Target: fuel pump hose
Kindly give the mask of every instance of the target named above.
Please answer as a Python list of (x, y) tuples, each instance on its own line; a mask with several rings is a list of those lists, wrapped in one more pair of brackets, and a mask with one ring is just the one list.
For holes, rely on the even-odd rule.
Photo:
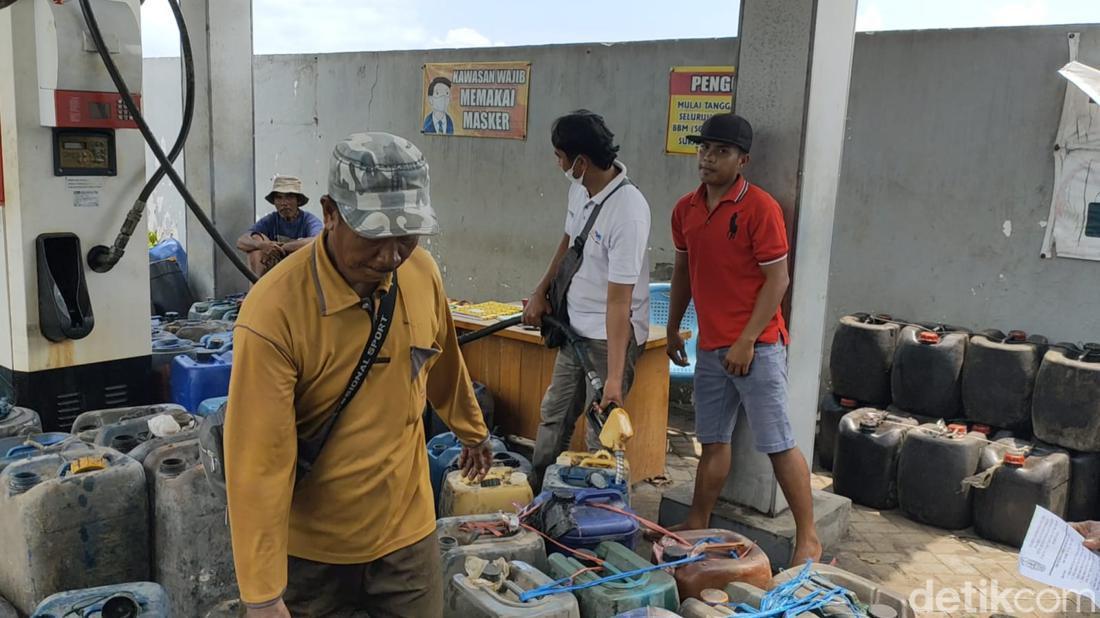
[[(172, 161), (163, 151), (143, 116), (117, 66), (110, 55), (89, 0), (79, 0), (82, 12), (98, 52), (119, 94), (138, 127), (144, 139), (160, 165), (157, 173), (165, 173), (176, 187), (194, 216), (235, 267), (251, 282), (257, 281), (257, 277), (243, 261), (232, 246), (219, 234), (213, 223), (203, 211), (173, 166)], [(89, 253), (89, 262), (93, 269), (103, 273), (102, 267), (113, 250), (117, 254), (117, 248), (108, 249), (103, 247)], [(124, 223), (120, 236), (127, 232), (132, 233), (140, 219), (140, 214), (135, 218), (134, 213), (139, 207), (144, 208), (144, 204), (135, 204)], [(185, 29), (181, 29), (181, 40), (187, 37)], [(182, 15), (177, 15), (177, 23), (182, 22)], [(176, 146), (182, 148), (182, 141), (178, 140)], [(185, 133), (184, 129), (189, 127), (181, 126), (181, 134)], [(178, 5), (172, 11), (177, 14)], [(189, 50), (189, 42), (183, 46)]]

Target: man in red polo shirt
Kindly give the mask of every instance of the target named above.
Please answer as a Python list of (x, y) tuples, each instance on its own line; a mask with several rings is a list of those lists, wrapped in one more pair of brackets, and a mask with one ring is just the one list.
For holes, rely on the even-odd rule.
[(731, 435), (741, 408), (745, 413), (757, 450), (768, 455), (779, 484), (791, 508), (797, 529), (792, 565), (820, 559), (821, 549), (814, 522), (809, 467), (796, 445), (788, 418), (786, 348), (789, 338), (779, 306), (790, 282), (787, 263), (788, 243), (782, 211), (770, 194), (748, 182), (740, 173), (748, 163), (753, 131), (747, 121), (732, 113), (718, 114), (705, 122), (699, 135), (688, 138), (698, 145), (698, 167), (702, 186), (680, 199), (672, 214), (672, 235), (677, 252), (671, 287), (668, 328), (668, 354), (674, 363), (687, 365), (683, 342), (679, 336), (680, 323), (692, 298), (700, 324), (694, 393), (697, 438), (702, 445), (692, 506), (683, 529), (709, 528), (710, 516), (731, 467)]

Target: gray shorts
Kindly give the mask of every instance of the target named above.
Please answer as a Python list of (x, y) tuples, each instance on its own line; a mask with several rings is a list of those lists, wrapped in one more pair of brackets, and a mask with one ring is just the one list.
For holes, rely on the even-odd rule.
[(788, 415), (787, 390), (787, 361), (786, 346), (782, 343), (769, 344), (757, 344), (748, 376), (734, 376), (725, 371), (722, 362), (728, 350), (698, 350), (694, 381), (695, 426), (697, 438), (701, 444), (730, 443), (739, 413), (743, 408), (754, 438), (755, 448), (762, 453), (771, 454), (783, 452), (796, 446)]

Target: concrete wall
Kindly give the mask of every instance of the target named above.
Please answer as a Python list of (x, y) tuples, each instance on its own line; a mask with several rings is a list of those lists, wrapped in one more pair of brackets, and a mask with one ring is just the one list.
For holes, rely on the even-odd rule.
[(1052, 146), (1067, 82), (1055, 72), (1068, 61), (1067, 32), (1081, 31), (1081, 62), (1100, 67), (1100, 28), (1095, 25), (872, 34), (857, 36), (846, 145), (836, 214), (828, 303), (834, 319), (850, 311), (886, 311), (909, 319), (944, 322), (974, 328), (1024, 329), (1058, 340), (1100, 340), (1100, 263), (1064, 259), (1042, 260), (1040, 254), (1053, 186)]
[[(146, 118), (166, 155), (171, 149), (177, 136), (182, 118), (182, 82), (179, 58), (148, 58), (143, 63), (143, 106), (146, 111)], [(160, 238), (174, 237), (186, 243), (185, 207), (183, 200), (169, 178), (165, 176), (154, 191), (148, 203), (146, 217), (150, 231), (156, 231)], [(151, 176), (160, 167), (151, 151), (146, 147), (146, 163), (147, 175)], [(182, 152), (174, 165), (182, 178), (184, 172), (184, 157)], [(145, 241), (142, 237), (133, 241), (136, 245)]]
[[(527, 295), (545, 269), (547, 261), (561, 237), (568, 184), (556, 166), (549, 137), (551, 123), (558, 115), (583, 106), (603, 114), (622, 147), (620, 157), (652, 206), (651, 264), (671, 263), (673, 255), (667, 222), (676, 199), (697, 184), (694, 157), (664, 155), (669, 67), (677, 65), (716, 65), (736, 63), (735, 40), (693, 40), (604, 45), (599, 44), (478, 50), (339, 54), (315, 56), (259, 56), (255, 64), (257, 186), (267, 186), (273, 173), (300, 174), (313, 201), (308, 209), (318, 212), (317, 198), (326, 190), (328, 157), (334, 142), (352, 131), (374, 130), (406, 135), (422, 149), (431, 167), (432, 197), (444, 233), (429, 242), (445, 273), (451, 296), (479, 299), (517, 299)], [(422, 135), (422, 65), (427, 62), (487, 61), (518, 60), (532, 62), (528, 140), (524, 141)], [(258, 212), (267, 213), (271, 207), (261, 201)]]
[[(857, 310), (888, 311), (911, 319), (938, 320), (970, 327), (1023, 328), (1055, 339), (1100, 340), (1100, 286), (1095, 285), (1100, 263), (1038, 258), (1053, 184), (1051, 149), (1066, 82), (1055, 71), (1067, 61), (1066, 32), (1083, 31), (1081, 61), (1100, 66), (1100, 26), (1052, 26), (1021, 28), (900, 32), (857, 35), (846, 146), (836, 218), (828, 305), (832, 318)], [(382, 130), (406, 135), (422, 148), (432, 166), (433, 199), (445, 232), (429, 246), (443, 265), (450, 293), (458, 297), (513, 299), (527, 295), (560, 235), (566, 183), (555, 167), (547, 132), (556, 115), (583, 105), (604, 114), (623, 147), (621, 157), (653, 206), (652, 264), (673, 259), (666, 224), (673, 201), (696, 183), (693, 159), (663, 155), (668, 68), (680, 64), (736, 64), (737, 41), (724, 39), (474, 50), (256, 57), (255, 64), (257, 216), (270, 211), (262, 200), (274, 172), (302, 175), (315, 212), (326, 181), (328, 155), (335, 140), (354, 130)], [(524, 60), (533, 61), (528, 141), (421, 136), (421, 65), (427, 61)], [(759, 158), (768, 144), (761, 142), (754, 149)]]

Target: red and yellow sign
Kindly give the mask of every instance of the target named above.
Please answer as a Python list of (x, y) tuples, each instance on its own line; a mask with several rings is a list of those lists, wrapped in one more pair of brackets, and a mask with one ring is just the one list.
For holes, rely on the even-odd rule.
[(695, 154), (695, 146), (686, 140), (686, 136), (698, 134), (704, 121), (715, 114), (732, 111), (735, 80), (735, 68), (731, 66), (714, 66), (710, 67), (673, 67), (670, 72), (669, 93), (669, 112), (666, 143), (666, 154)]
[(429, 135), (464, 136), (526, 140), (529, 86), (531, 62), (495, 62), (491, 63), (437, 63), (424, 65), (423, 76), (424, 95), (422, 110), (422, 133)]

